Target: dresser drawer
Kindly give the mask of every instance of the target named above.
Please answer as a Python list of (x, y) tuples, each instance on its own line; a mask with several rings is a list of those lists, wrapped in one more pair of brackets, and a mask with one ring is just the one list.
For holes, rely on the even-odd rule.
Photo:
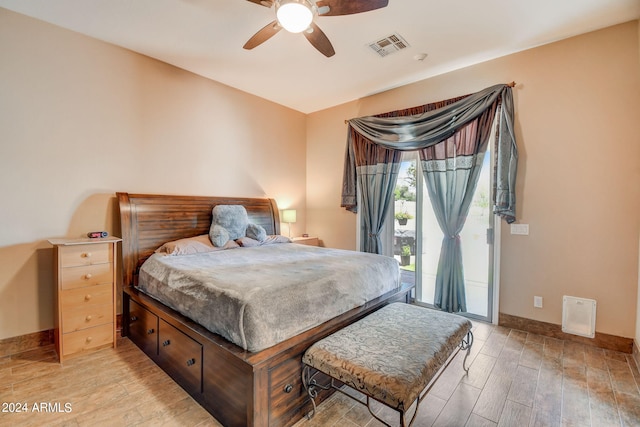
[(74, 332), (67, 333), (62, 335), (63, 347), (63, 356), (81, 352), (105, 345), (112, 344), (114, 336), (114, 327), (112, 323), (102, 325)]
[(60, 304), (62, 312), (69, 310), (74, 310), (93, 305), (109, 304), (113, 304), (113, 286), (109, 283), (98, 285), (64, 290), (61, 291), (60, 300)]
[(110, 243), (99, 243), (101, 244), (83, 245), (72, 245), (62, 247), (60, 251), (60, 265), (63, 267), (70, 267), (97, 264), (108, 263), (112, 261), (111, 256)]
[(103, 304), (101, 305), (92, 305), (80, 308), (79, 309), (67, 310), (62, 313), (62, 329), (63, 333), (68, 333), (108, 323), (113, 324), (113, 304)]
[(202, 345), (160, 318), (159, 329), (158, 364), (162, 367), (179, 383), (188, 391), (202, 393)]
[(61, 287), (63, 289), (71, 289), (101, 284), (108, 284), (113, 282), (112, 263), (104, 263), (106, 264), (101, 264), (77, 267), (70, 267), (61, 269), (60, 273)]
[(134, 301), (130, 300), (129, 317), (129, 337), (140, 349), (154, 360), (157, 358), (158, 348), (158, 317), (141, 306)]

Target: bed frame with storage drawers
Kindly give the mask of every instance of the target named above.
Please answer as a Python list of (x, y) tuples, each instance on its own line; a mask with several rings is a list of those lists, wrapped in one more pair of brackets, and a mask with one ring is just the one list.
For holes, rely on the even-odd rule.
[(274, 346), (258, 352), (247, 352), (152, 298), (136, 290), (137, 272), (140, 265), (162, 244), (169, 241), (208, 233), (211, 221), (211, 209), (218, 204), (242, 204), (246, 209), (251, 222), (262, 225), (269, 234), (279, 234), (280, 227), (278, 210), (274, 200), (265, 198), (248, 198), (173, 196), (118, 193), (122, 233), (123, 281), (123, 335), (127, 336), (221, 423), (226, 426), (270, 427), (291, 426), (310, 410), (311, 404), (302, 384), (301, 377), (303, 354), (312, 344), (394, 301), (408, 301), (411, 286), (406, 285)]

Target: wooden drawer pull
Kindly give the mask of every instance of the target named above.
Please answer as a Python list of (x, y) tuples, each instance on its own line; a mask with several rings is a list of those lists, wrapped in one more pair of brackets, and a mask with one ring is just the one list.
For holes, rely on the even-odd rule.
[(186, 365), (189, 366), (193, 366), (196, 362), (194, 358), (190, 358), (192, 359), (187, 360)]
[(151, 335), (152, 334), (155, 332), (154, 328), (151, 328), (147, 330), (147, 334)]
[(92, 341), (92, 337), (90, 336), (86, 338), (86, 342), (89, 343)]
[(84, 258), (89, 258), (93, 255), (89, 252), (85, 252), (87, 253), (84, 253), (80, 256)]
[(166, 340), (161, 344), (166, 347), (166, 346), (170, 345), (170, 340)]
[(86, 321), (90, 321), (92, 320), (92, 316), (91, 315), (87, 315), (89, 316), (86, 316)]
[(88, 280), (92, 278), (93, 277), (91, 273), (87, 273), (84, 277), (85, 280)]
[(91, 294), (87, 294), (84, 299), (86, 300), (84, 301), (88, 301), (91, 300), (92, 297)]
[(293, 386), (290, 384), (288, 384), (284, 386), (284, 391), (285, 393), (289, 393), (293, 390)]

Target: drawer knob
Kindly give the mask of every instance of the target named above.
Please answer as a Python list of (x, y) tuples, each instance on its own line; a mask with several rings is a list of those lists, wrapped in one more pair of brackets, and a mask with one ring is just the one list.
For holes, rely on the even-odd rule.
[(89, 343), (92, 341), (92, 337), (90, 336), (86, 338), (86, 342)]
[(188, 365), (186, 366), (191, 366), (195, 364), (196, 362), (194, 358), (190, 358), (192, 359), (187, 360), (186, 364)]
[(92, 274), (90, 273), (86, 273), (88, 274), (85, 274), (84, 278), (87, 280), (91, 279), (92, 278)]
[(288, 384), (284, 386), (284, 391), (285, 393), (289, 393), (293, 390), (293, 386), (290, 384)]
[(170, 340), (166, 340), (161, 344), (166, 347), (166, 346), (170, 345)]
[(91, 315), (87, 315), (89, 316), (86, 316), (86, 321), (90, 321), (92, 320), (92, 316)]
[(84, 301), (87, 301), (91, 300), (92, 296), (89, 294), (87, 294), (84, 299), (86, 300)]
[(138, 320), (139, 319), (135, 316), (131, 316), (130, 319), (131, 322), (134, 322)]
[(87, 253), (83, 253), (82, 256), (82, 257), (86, 258), (90, 258), (92, 254), (89, 252), (85, 252)]
[(151, 335), (152, 334), (156, 331), (152, 328), (151, 328), (147, 330), (147, 334)]

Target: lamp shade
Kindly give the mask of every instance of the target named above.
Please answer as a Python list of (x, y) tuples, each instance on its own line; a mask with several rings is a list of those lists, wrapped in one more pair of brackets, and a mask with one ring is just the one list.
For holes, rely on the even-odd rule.
[(294, 33), (299, 33), (307, 29), (313, 20), (313, 13), (307, 0), (281, 0), (276, 3), (276, 16), (280, 25), (288, 31)]
[(282, 211), (282, 222), (287, 223), (295, 223), (296, 221), (296, 210), (294, 209), (286, 209)]

